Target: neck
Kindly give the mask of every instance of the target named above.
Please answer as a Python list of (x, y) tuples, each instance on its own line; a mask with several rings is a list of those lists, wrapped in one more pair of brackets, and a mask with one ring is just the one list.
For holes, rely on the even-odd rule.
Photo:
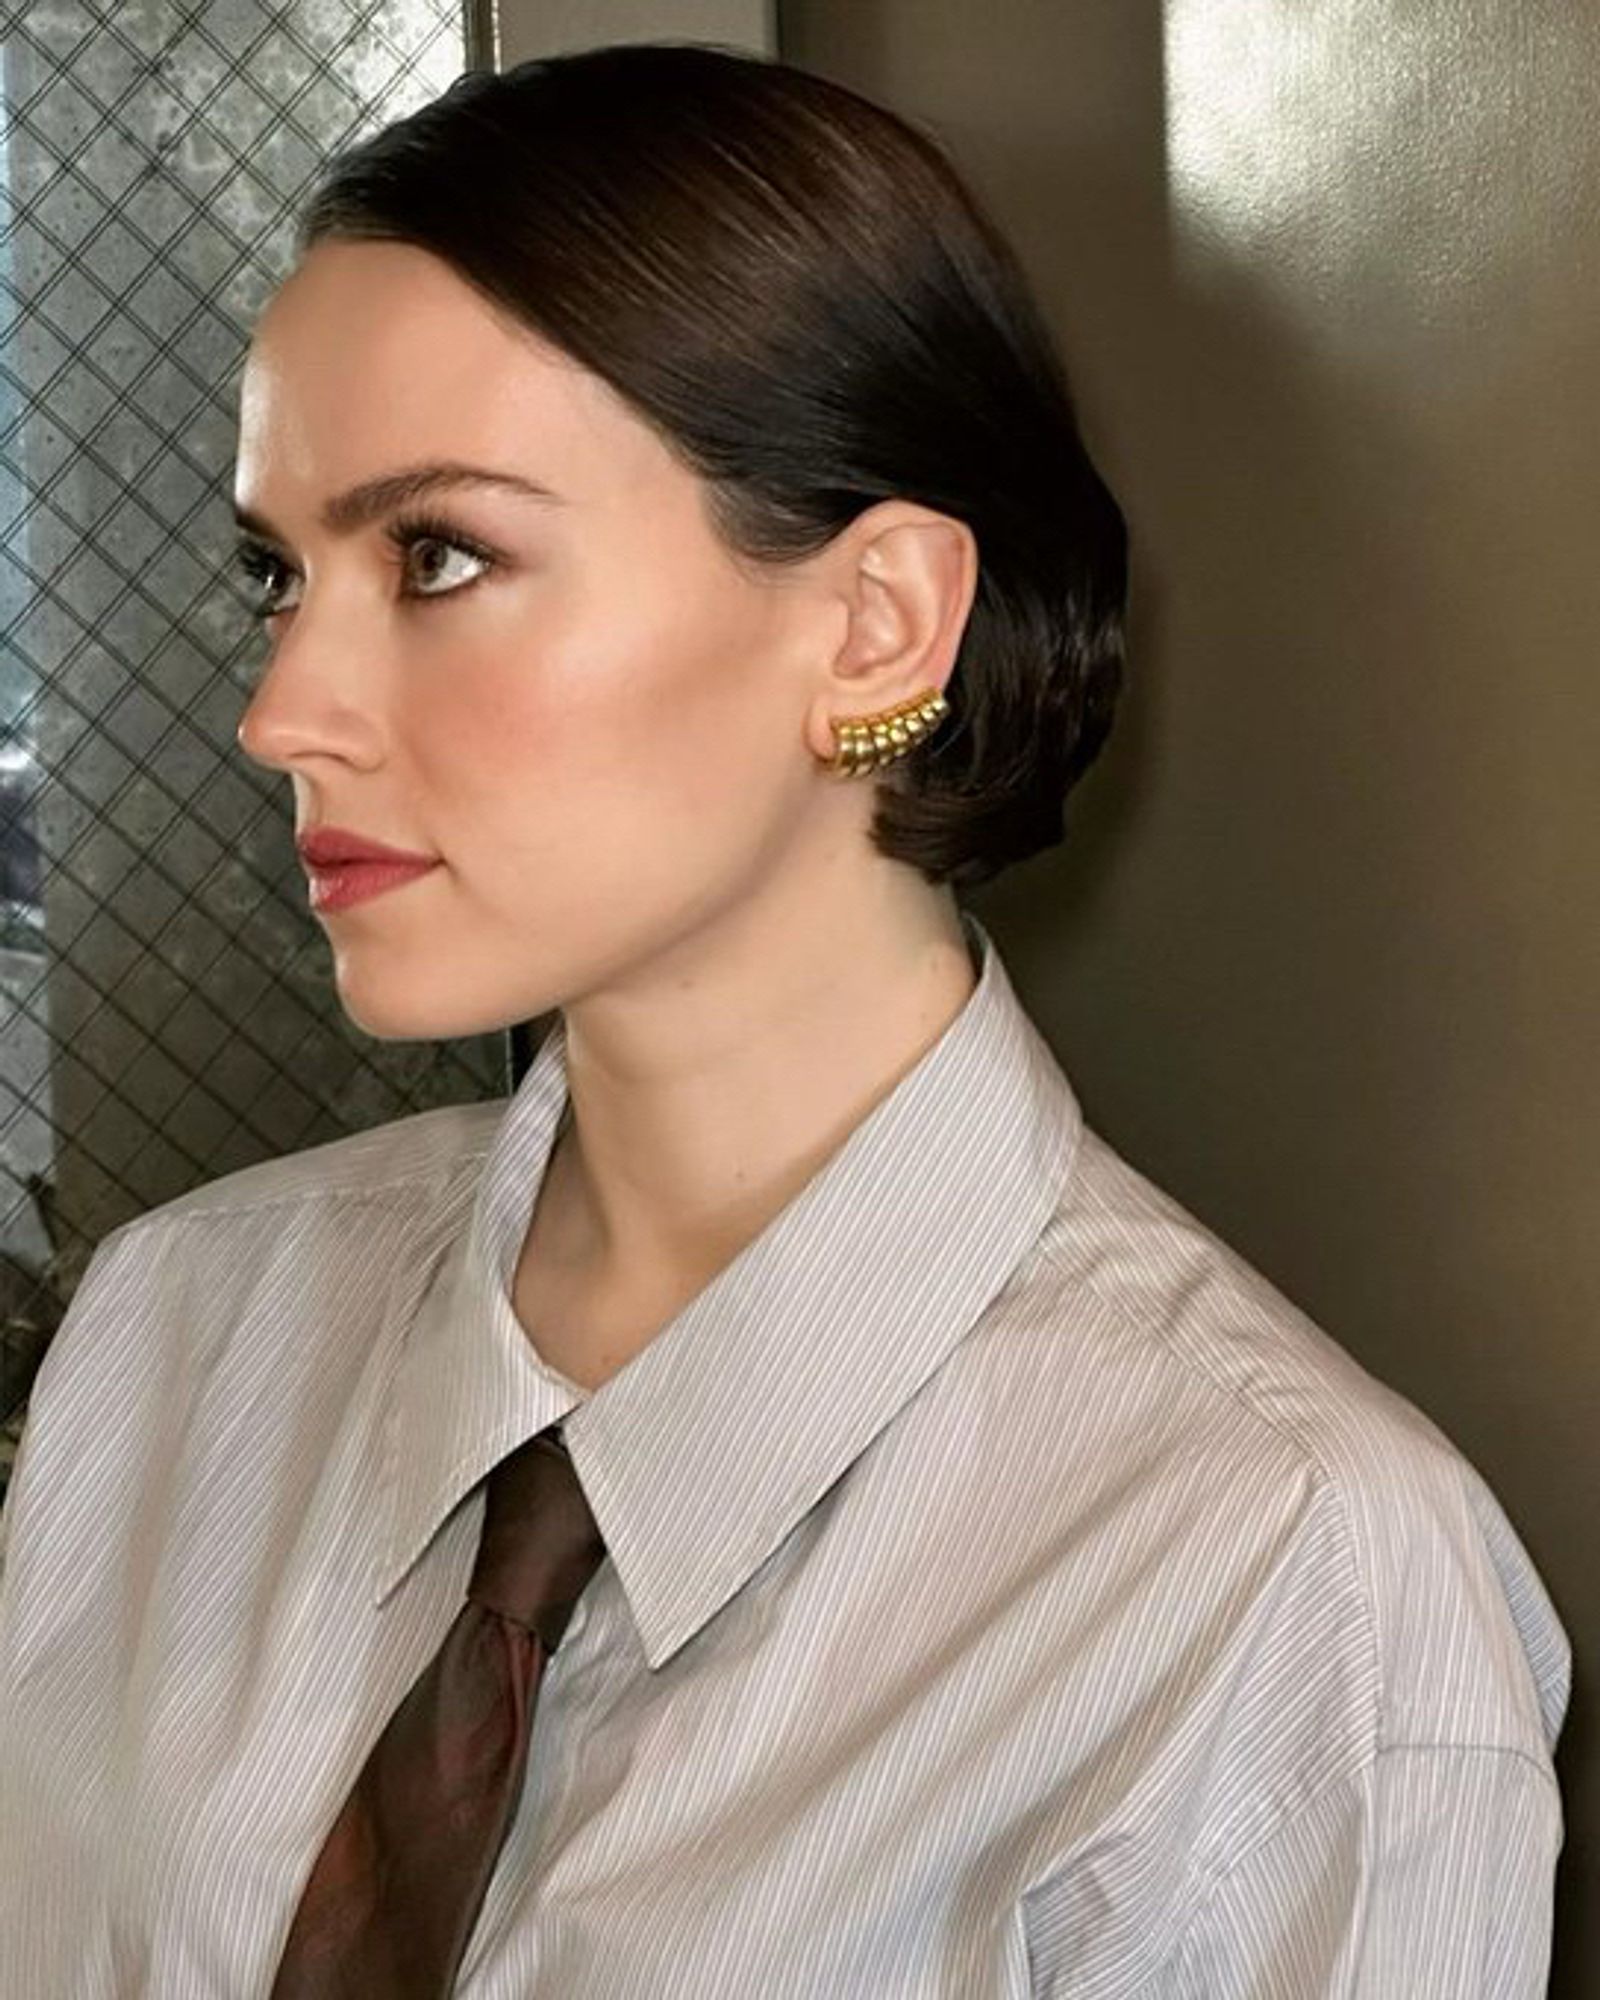
[(623, 987), (587, 995), (566, 1007), (568, 1116), (548, 1166), (518, 1267), (518, 1313), (544, 1360), (590, 1389), (626, 1362), (811, 1180), (857, 1125), (943, 1034), (972, 993), (976, 977), (954, 898), (895, 863), (883, 895), (792, 922), (749, 914), (686, 941)]

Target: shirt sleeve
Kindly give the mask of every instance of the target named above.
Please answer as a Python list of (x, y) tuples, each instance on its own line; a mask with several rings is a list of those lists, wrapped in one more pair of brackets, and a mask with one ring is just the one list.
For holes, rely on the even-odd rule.
[(1386, 1748), (1360, 1772), (1308, 1803), (1240, 1860), (1213, 1888), (1145, 2000), (1452, 2000), (1543, 2000), (1548, 1982), (1555, 1863), (1562, 1841), (1561, 1801), (1552, 1770), (1515, 1749), (1435, 1746)]

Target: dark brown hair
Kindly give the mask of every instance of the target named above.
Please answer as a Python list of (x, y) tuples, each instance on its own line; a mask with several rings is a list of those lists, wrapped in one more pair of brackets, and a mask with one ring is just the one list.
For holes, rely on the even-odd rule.
[(1062, 839), (1064, 798), (1105, 738), (1120, 676), (1126, 569), (1124, 520), (1081, 443), (1061, 360), (1012, 251), (935, 141), (886, 109), (810, 72), (720, 47), (661, 43), (608, 47), (460, 77), (444, 94), (331, 159), (300, 215), (298, 252), (325, 237), (399, 239), (432, 252), (499, 306), (608, 382), (708, 486), (711, 518), (732, 549), (760, 564), (813, 555), (870, 504), (902, 497), (963, 520), (975, 536), (981, 572), (938, 729), (876, 780), (873, 843), (933, 881), (969, 886)]

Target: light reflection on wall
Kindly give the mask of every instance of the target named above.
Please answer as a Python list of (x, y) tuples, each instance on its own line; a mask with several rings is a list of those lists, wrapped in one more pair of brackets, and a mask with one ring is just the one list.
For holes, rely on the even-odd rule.
[[(1515, 10), (1476, 0), (1441, 9), (1419, 0), (1348, 0), (1307, 9), (1299, 0), (1166, 0), (1165, 77), (1170, 188), (1179, 257), (1192, 275), (1221, 260), (1250, 265), (1250, 277), (1315, 333), (1332, 318), (1345, 359), (1420, 323), (1440, 336), (1429, 365), (1447, 357), (1454, 336), (1505, 330), (1497, 314), (1514, 288), (1551, 281), (1539, 211), (1585, 200), (1589, 164), (1569, 138), (1593, 83), (1570, 63), (1570, 13), (1565, 0), (1530, 0)], [(1496, 60), (1471, 59), (1473, 49), (1490, 46)]]

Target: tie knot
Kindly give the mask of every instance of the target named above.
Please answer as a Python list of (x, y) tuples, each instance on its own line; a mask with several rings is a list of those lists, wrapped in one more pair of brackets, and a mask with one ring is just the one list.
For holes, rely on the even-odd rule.
[(467, 1592), (471, 1599), (538, 1634), (547, 1653), (557, 1648), (577, 1601), (604, 1556), (606, 1548), (567, 1451), (555, 1430), (540, 1432), (500, 1461), (488, 1475), (484, 1516), (477, 1557)]

